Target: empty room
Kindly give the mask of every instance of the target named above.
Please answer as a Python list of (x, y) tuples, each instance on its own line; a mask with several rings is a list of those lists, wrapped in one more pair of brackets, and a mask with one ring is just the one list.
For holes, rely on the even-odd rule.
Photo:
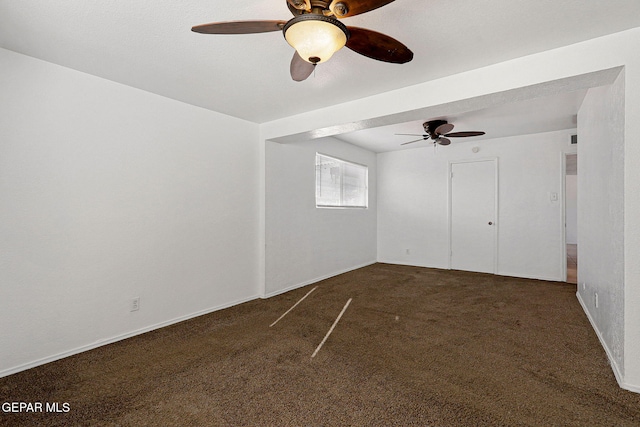
[(126, 425), (227, 425), (622, 426), (640, 426), (640, 54), (640, 4), (636, 0), (535, 2), (527, 1), (308, 0), (263, 0), (241, 5), (227, 1), (156, 2), (0, 1), (0, 426)]

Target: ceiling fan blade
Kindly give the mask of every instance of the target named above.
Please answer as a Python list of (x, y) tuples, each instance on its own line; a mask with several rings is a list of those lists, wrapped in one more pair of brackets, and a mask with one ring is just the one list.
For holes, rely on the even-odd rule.
[(218, 22), (206, 24), (203, 24), (192, 27), (192, 31), (205, 34), (242, 34), (259, 33), (277, 31), (281, 31), (286, 22), (281, 20), (254, 20), (250, 21), (238, 21)]
[(411, 61), (413, 57), (413, 52), (400, 42), (387, 35), (370, 30), (356, 27), (347, 27), (350, 33), (350, 37), (346, 44), (348, 48), (358, 53), (373, 59), (393, 63), (405, 63)]
[(436, 128), (435, 130), (435, 134), (440, 135), (448, 134), (454, 127), (454, 125), (449, 123), (444, 123)]
[(451, 140), (447, 139), (449, 138), (440, 137), (436, 139), (436, 142), (440, 145), (447, 145), (451, 144)]
[(410, 136), (422, 136), (424, 138), (428, 138), (429, 136), (430, 135), (422, 134), (410, 134), (400, 133), (396, 133), (393, 135)]
[(294, 81), (302, 81), (308, 78), (310, 74), (314, 71), (315, 66), (308, 62), (303, 60), (295, 50), (294, 54), (290, 64), (290, 72), (291, 76)]
[(485, 134), (485, 132), (479, 131), (462, 131), (464, 132), (459, 132), (447, 133), (443, 136), (450, 137), (465, 137), (480, 136)]
[(367, 12), (381, 7), (394, 1), (395, 0), (334, 0), (329, 6), (329, 8), (337, 18), (345, 18)]
[(424, 140), (426, 140), (426, 138), (422, 138), (418, 139), (411, 141), (400, 144), (401, 145), (405, 145), (413, 143)]

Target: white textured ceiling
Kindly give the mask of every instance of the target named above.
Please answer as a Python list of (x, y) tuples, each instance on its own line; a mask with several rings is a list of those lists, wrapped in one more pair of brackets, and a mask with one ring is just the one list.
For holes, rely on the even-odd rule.
[[(299, 84), (291, 80), (288, 69), (293, 51), (278, 32), (248, 35), (220, 36), (197, 34), (189, 31), (193, 25), (216, 21), (252, 19), (290, 19), (285, 0), (255, 0), (248, 2), (225, 0), (55, 0), (0, 0), (0, 46), (18, 52), (188, 103), (260, 123), (395, 89), (525, 55), (640, 26), (640, 0), (400, 0), (368, 13), (344, 19), (345, 24), (367, 28), (388, 34), (409, 46), (415, 54), (413, 61), (403, 65), (389, 64), (371, 60), (346, 49), (340, 50), (328, 63), (319, 65), (314, 76)], [(485, 126), (459, 118), (458, 129)]]
[(395, 134), (413, 134), (424, 135), (423, 122), (427, 120), (444, 119), (455, 126), (452, 132), (467, 131), (484, 131), (485, 135), (476, 137), (462, 138), (451, 138), (452, 143), (480, 143), (484, 140), (576, 128), (576, 115), (586, 93), (585, 89), (548, 96), (544, 96), (482, 109), (444, 116), (426, 117), (420, 120), (345, 133), (337, 137), (344, 141), (377, 152), (395, 151), (434, 145), (432, 139), (419, 141), (406, 145), (401, 144), (421, 137), (404, 136)]

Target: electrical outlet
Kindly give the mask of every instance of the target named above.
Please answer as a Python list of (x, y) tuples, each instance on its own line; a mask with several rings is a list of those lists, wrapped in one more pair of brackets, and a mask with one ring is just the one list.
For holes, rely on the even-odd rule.
[(140, 308), (140, 297), (136, 297), (131, 300), (130, 309), (131, 312), (136, 311), (138, 311)]
[(586, 290), (586, 282), (582, 282), (582, 289), (585, 290)]
[(598, 308), (599, 306), (599, 300), (597, 291), (594, 295), (594, 302), (595, 308)]

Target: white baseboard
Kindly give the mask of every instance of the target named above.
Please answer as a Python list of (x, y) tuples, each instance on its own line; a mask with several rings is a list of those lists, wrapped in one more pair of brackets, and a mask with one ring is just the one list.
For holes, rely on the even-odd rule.
[(261, 298), (265, 299), (291, 291), (326, 279), (371, 265), (375, 264), (377, 261), (372, 261), (360, 265), (351, 267), (325, 275), (318, 277), (299, 283), (289, 286), (283, 289), (276, 290), (265, 294)]
[(497, 275), (517, 278), (521, 278), (537, 280), (550, 281), (560, 282), (564, 282), (564, 280), (558, 277), (539, 276), (535, 275), (518, 274), (514, 273), (504, 272), (499, 272), (495, 274)]
[(217, 311), (247, 302), (258, 298), (257, 294), (256, 296), (245, 298), (179, 317), (152, 325), (146, 327), (109, 338), (101, 340), (56, 354), (0, 371), (0, 378), (7, 376), (61, 359), (90, 350), (119, 341), (157, 329)]
[[(539, 276), (514, 273), (506, 272), (498, 272), (494, 275), (518, 278), (532, 279), (537, 280), (551, 281), (558, 282), (564, 282), (564, 280), (558, 277)], [(378, 260), (378, 262), (383, 263), (399, 265), (420, 267), (429, 268), (439, 269), (444, 270), (453, 270), (447, 266), (441, 265), (430, 265), (407, 262), (400, 261), (394, 260)], [(491, 272), (486, 274), (492, 274)]]
[(633, 385), (625, 383), (624, 378), (619, 366), (615, 361), (612, 354), (605, 341), (595, 322), (587, 309), (587, 307), (579, 292), (577, 292), (576, 295), (579, 302), (598, 338), (601, 344), (604, 349), (617, 382), (620, 387), (631, 392), (640, 393), (640, 386)]
[(445, 270), (450, 270), (448, 266), (440, 265), (433, 265), (421, 263), (416, 263), (403, 261), (378, 259), (380, 260), (376, 261), (379, 263), (397, 265), (416, 267), (425, 268), (429, 268)]
[(635, 385), (631, 385), (623, 382), (620, 386), (622, 388), (629, 391), (640, 394), (640, 386)]

